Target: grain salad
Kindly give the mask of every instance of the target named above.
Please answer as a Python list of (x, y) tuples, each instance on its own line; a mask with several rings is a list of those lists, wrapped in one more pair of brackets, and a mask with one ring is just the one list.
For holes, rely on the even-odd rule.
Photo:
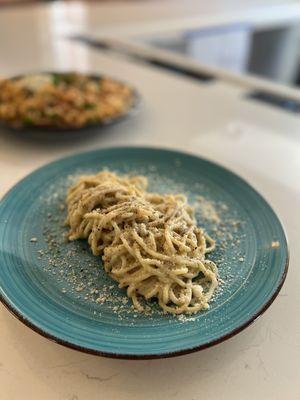
[(126, 113), (132, 105), (134, 100), (134, 92), (129, 86), (106, 77), (100, 78), (91, 77), (87, 75), (76, 73), (48, 73), (31, 75), (12, 79), (5, 79), (0, 81), (0, 121), (12, 127), (34, 126), (41, 127), (78, 128), (103, 122), (113, 119)]

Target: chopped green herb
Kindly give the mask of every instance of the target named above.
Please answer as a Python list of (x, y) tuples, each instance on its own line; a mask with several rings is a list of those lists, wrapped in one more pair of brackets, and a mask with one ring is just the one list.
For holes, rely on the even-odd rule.
[(58, 85), (62, 83), (71, 84), (76, 82), (76, 74), (70, 73), (72, 74), (53, 74), (53, 83), (54, 85)]
[(69, 74), (62, 74), (61, 76), (61, 80), (67, 84), (71, 84), (76, 82), (76, 74), (71, 73)]
[(91, 124), (96, 124), (98, 121), (98, 119), (96, 118), (88, 118), (87, 121), (88, 124), (93, 125)]
[(57, 86), (62, 82), (61, 75), (54, 75), (52, 76), (53, 82), (53, 84)]
[(54, 113), (55, 114), (49, 114), (48, 116), (51, 120), (55, 120), (59, 119), (60, 116), (59, 115)]
[(83, 107), (86, 111), (87, 110), (95, 109), (96, 105), (95, 103), (88, 103), (88, 102), (84, 104)]
[(27, 118), (26, 116), (23, 120), (23, 123), (26, 125), (34, 125), (35, 122), (34, 121), (32, 118), (27, 116)]

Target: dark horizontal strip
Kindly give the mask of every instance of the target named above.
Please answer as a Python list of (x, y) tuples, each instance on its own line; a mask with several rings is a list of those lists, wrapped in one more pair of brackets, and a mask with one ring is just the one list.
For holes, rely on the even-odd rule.
[(300, 113), (300, 101), (287, 98), (283, 96), (271, 94), (263, 91), (255, 91), (247, 95), (247, 99), (248, 98), (260, 101), (276, 107), (281, 108), (290, 112), (296, 113)]
[(107, 42), (100, 40), (96, 40), (84, 37), (85, 36), (72, 36), (72, 40), (80, 41), (91, 47), (103, 50), (109, 50), (125, 54), (130, 57), (134, 60), (141, 61), (149, 65), (159, 68), (167, 70), (170, 72), (186, 76), (193, 79), (199, 80), (203, 82), (207, 82), (212, 81), (216, 79), (213, 75), (202, 72), (196, 71), (187, 67), (183, 67), (175, 65), (173, 63), (162, 60), (149, 56), (140, 55), (133, 52), (129, 50), (122, 49), (118, 50), (115, 46), (110, 46)]
[(96, 40), (84, 37), (85, 36), (78, 35), (74, 35), (69, 38), (72, 40), (81, 42), (91, 47), (97, 48), (103, 50), (110, 50), (111, 48), (111, 47), (107, 42), (100, 40)]
[(191, 69), (183, 67), (180, 67), (168, 62), (159, 60), (157, 59), (142, 57), (139, 56), (136, 58), (141, 59), (148, 64), (164, 69), (165, 69), (171, 72), (189, 77), (197, 80), (204, 81), (210, 81), (215, 80), (215, 76), (201, 72), (195, 71)]

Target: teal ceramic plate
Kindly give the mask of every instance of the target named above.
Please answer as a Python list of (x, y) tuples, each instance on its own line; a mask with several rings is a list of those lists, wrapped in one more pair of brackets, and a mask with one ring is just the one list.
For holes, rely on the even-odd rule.
[[(152, 358), (167, 357), (199, 350), (218, 343), (241, 331), (267, 309), (278, 293), (286, 276), (288, 261), (287, 242), (281, 225), (275, 213), (261, 196), (243, 180), (229, 171), (215, 164), (194, 156), (174, 151), (146, 148), (111, 148), (77, 155), (54, 162), (34, 172), (19, 183), (6, 195), (0, 204), (0, 292), (2, 301), (14, 315), (31, 328), (49, 338), (69, 347), (95, 354), (123, 358)], [(190, 316), (179, 316), (162, 315), (154, 301), (147, 316), (132, 309), (124, 291), (104, 273), (99, 257), (93, 257), (85, 242), (66, 243), (64, 237), (66, 230), (64, 225), (65, 213), (63, 205), (67, 187), (81, 174), (93, 173), (107, 167), (119, 173), (144, 174), (149, 178), (150, 190), (161, 192), (184, 192), (189, 198), (189, 202), (195, 204), (198, 223), (217, 241), (217, 246), (211, 257), (219, 266), (220, 284), (209, 310)]]

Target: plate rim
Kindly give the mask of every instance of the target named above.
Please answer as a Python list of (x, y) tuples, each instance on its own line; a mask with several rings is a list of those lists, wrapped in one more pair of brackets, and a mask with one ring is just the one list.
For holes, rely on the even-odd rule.
[(281, 228), (285, 240), (286, 250), (286, 257), (283, 272), (272, 296), (261, 306), (257, 312), (252, 315), (242, 324), (236, 327), (227, 333), (217, 338), (202, 344), (184, 349), (167, 352), (140, 354), (117, 353), (106, 351), (97, 350), (76, 344), (52, 334), (39, 327), (38, 325), (28, 320), (22, 313), (18, 311), (5, 295), (0, 290), (0, 301), (11, 314), (33, 331), (39, 334), (47, 339), (65, 347), (85, 353), (97, 356), (101, 356), (109, 358), (132, 360), (143, 360), (169, 358), (188, 354), (203, 350), (221, 343), (233, 337), (244, 330), (259, 318), (267, 310), (277, 297), (285, 281), (288, 271), (290, 254), (287, 234), (281, 219), (267, 200), (245, 179), (241, 177), (230, 169), (218, 163), (196, 154), (192, 152), (184, 151), (172, 148), (149, 146), (109, 146), (100, 148), (90, 151), (80, 152), (76, 152), (70, 155), (56, 159), (37, 168), (32, 171), (12, 186), (4, 195), (0, 200), (0, 205), (16, 188), (20, 184), (30, 177), (33, 174), (46, 169), (50, 166), (79, 156), (86, 156), (105, 151), (120, 151), (124, 150), (145, 151), (154, 151), (167, 152), (179, 156), (186, 156), (201, 160), (211, 165), (216, 166), (248, 186), (270, 209), (276, 217)]

